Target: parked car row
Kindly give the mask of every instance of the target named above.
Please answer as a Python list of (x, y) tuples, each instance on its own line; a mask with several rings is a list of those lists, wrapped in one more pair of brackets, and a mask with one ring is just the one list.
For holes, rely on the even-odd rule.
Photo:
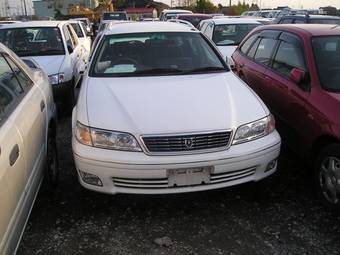
[[(178, 16), (191, 17), (189, 12), (167, 10), (161, 15), (162, 20), (176, 18), (171, 22), (148, 22), (108, 21), (91, 45), (90, 32), (84, 22), (79, 20), (65, 21), (27, 22), (2, 25), (0, 29), (0, 41), (10, 49), (0, 44), (0, 198), (4, 206), (0, 206), (0, 254), (14, 253), (44, 175), (48, 186), (53, 187), (58, 179), (58, 165), (56, 145), (56, 107), (53, 101), (53, 96), (59, 106), (72, 105), (72, 149), (79, 183), (87, 189), (110, 194), (122, 193), (155, 194), (192, 192), (221, 188), (266, 178), (276, 172), (281, 143), (281, 138), (276, 128), (275, 117), (284, 142), (288, 144), (313, 166), (318, 194), (324, 203), (334, 208), (340, 206), (340, 134), (339, 111), (340, 29), (333, 25), (278, 25), (264, 26), (255, 19), (202, 17), (197, 30), (193, 25), (183, 24), (177, 21)], [(74, 101), (74, 89), (77, 84), (80, 88), (78, 100)]]

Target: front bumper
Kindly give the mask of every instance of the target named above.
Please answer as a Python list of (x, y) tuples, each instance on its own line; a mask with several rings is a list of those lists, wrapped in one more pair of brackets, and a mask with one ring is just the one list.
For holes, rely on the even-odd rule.
[[(201, 154), (177, 156), (149, 156), (143, 153), (135, 152), (126, 152), (105, 150), (82, 145), (73, 137), (72, 142), (74, 157), (80, 183), (84, 187), (91, 190), (110, 194), (123, 193), (148, 194), (157, 194), (178, 193), (200, 191), (221, 188), (235, 185), (247, 182), (260, 180), (272, 174), (276, 171), (277, 163), (268, 171), (267, 166), (279, 157), (281, 141), (279, 135), (276, 131), (269, 135), (254, 141), (242, 144), (232, 146), (227, 150), (219, 152)], [(198, 167), (210, 167), (211, 171), (209, 183), (192, 186), (169, 187), (168, 174), (168, 169), (181, 169), (196, 168)], [(84, 182), (79, 173), (79, 171), (85, 172), (96, 176), (100, 178), (102, 186), (91, 185)]]

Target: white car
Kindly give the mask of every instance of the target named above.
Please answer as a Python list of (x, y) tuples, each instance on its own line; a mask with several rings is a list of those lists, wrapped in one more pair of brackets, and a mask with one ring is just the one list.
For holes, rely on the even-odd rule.
[(253, 19), (239, 18), (220, 18), (218, 19), (211, 19), (203, 20), (200, 24), (200, 28), (201, 32), (214, 42), (222, 54), (224, 58), (230, 66), (233, 66), (234, 64), (231, 58), (232, 53), (233, 54), (237, 47), (243, 39), (250, 31), (256, 27), (261, 25), (261, 23)]
[(168, 22), (139, 22), (117, 24), (105, 32), (84, 75), (77, 104), (73, 110), (72, 119), (72, 145), (75, 163), (81, 185), (88, 189), (111, 194), (120, 193), (134, 193), (153, 194), (187, 192), (214, 189), (262, 179), (275, 172), (280, 149), (281, 138), (275, 128), (274, 120), (268, 109), (255, 93), (230, 70), (217, 50), (199, 31), (180, 24)]
[(56, 107), (53, 101), (52, 90), (46, 75), (39, 69), (32, 70), (26, 65), (12, 52), (0, 43), (0, 163), (0, 254), (15, 254), (18, 245), (45, 173), (49, 184), (54, 187), (58, 179), (58, 164), (56, 148)]
[(162, 21), (167, 21), (169, 19), (176, 18), (178, 14), (192, 14), (193, 12), (188, 10), (176, 9), (166, 9), (162, 11), (159, 17), (159, 20)]
[(81, 73), (85, 68), (83, 53), (83, 48), (74, 30), (68, 21), (34, 21), (30, 22), (24, 22), (0, 26), (0, 41), (22, 58), (28, 62), (32, 62), (31, 66), (38, 65), (37, 67), (42, 69), (48, 76), (53, 89), (54, 97), (57, 103), (61, 105), (70, 104), (72, 105), (74, 101), (74, 88), (81, 77)]
[(83, 47), (83, 53), (82, 55), (85, 63), (87, 63), (91, 49), (92, 40), (90, 35), (91, 34), (86, 31), (86, 26), (84, 22), (73, 20), (69, 20), (70, 23), (77, 35), (79, 42)]

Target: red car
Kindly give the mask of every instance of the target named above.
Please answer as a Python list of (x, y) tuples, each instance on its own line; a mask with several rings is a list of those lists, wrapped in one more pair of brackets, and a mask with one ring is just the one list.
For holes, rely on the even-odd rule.
[(330, 25), (295, 24), (293, 25), (275, 25), (260, 27), (256, 29), (246, 37), (236, 50), (232, 57), (235, 63), (235, 71), (264, 101), (276, 117), (278, 124), (278, 129), (283, 137), (283, 141), (310, 163), (314, 165), (317, 191), (323, 202), (333, 208), (340, 208), (340, 26)]

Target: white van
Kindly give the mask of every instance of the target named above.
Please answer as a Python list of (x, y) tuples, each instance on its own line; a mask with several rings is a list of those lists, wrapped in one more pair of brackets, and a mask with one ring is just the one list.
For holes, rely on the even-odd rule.
[(53, 89), (55, 99), (58, 104), (73, 104), (74, 100), (74, 88), (81, 76), (80, 74), (85, 68), (85, 63), (83, 55), (84, 51), (74, 30), (68, 21), (33, 21), (31, 22), (26, 22), (4, 25), (0, 29), (0, 41), (12, 50), (19, 56), (32, 66), (36, 65), (44, 71), (48, 76)]

